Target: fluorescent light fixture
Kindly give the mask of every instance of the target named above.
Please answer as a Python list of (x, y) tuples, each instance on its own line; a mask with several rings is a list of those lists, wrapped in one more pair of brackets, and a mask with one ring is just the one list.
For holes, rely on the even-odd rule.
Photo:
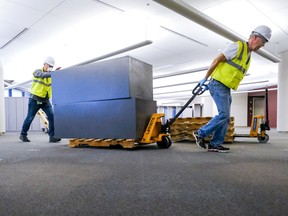
[[(189, 94), (185, 95), (177, 95), (176, 97), (176, 95), (172, 97), (170, 96), (162, 97), (154, 98), (154, 100), (162, 100), (164, 99), (171, 100), (184, 99), (182, 100), (186, 99), (185, 100), (192, 97), (192, 94), (187, 95)], [(203, 97), (206, 95), (200, 95), (197, 97)]]
[(174, 93), (190, 92), (192, 92), (193, 89), (188, 89), (190, 90), (185, 90), (173, 91), (161, 93), (154, 93), (154, 96), (157, 95), (169, 94)]
[(2, 49), (9, 45), (11, 43), (23, 34), (29, 29), (27, 28), (25, 28), (21, 31), (6, 43), (0, 47), (0, 49)]
[(197, 68), (189, 70), (187, 70), (180, 72), (175, 72), (169, 73), (162, 75), (154, 76), (153, 79), (157, 79), (169, 77), (176, 76), (180, 75), (193, 73), (197, 72), (201, 72), (207, 70), (208, 70), (209, 66), (204, 67), (198, 68)]
[(246, 83), (242, 83), (239, 85), (249, 85), (253, 84), (264, 83), (269, 82), (269, 80), (262, 80), (264, 81), (259, 81)]
[(153, 89), (157, 89), (162, 88), (171, 87), (183, 85), (192, 84), (198, 83), (198, 81), (193, 81), (195, 82), (189, 82), (174, 84), (168, 85), (158, 86), (153, 88)]
[(177, 102), (174, 103), (170, 102), (164, 102), (162, 103), (160, 104), (162, 105), (158, 105), (158, 108), (161, 108), (165, 106), (166, 107), (182, 107), (181, 103)]
[(149, 45), (153, 43), (151, 40), (147, 40), (127, 47), (110, 53), (100, 56), (90, 60), (85, 61), (81, 63), (72, 66), (79, 66), (87, 64), (108, 58), (113, 56), (127, 52), (133, 50), (137, 49), (141, 47)]
[[(249, 93), (259, 92), (263, 92), (267, 89), (264, 88), (263, 89), (251, 90), (241, 90), (233, 92), (233, 94)], [(278, 90), (278, 88), (268, 88), (268, 91), (274, 91)]]
[(155, 68), (155, 70), (158, 70), (166, 68), (173, 66), (174, 65), (168, 64), (170, 65), (166, 65)]

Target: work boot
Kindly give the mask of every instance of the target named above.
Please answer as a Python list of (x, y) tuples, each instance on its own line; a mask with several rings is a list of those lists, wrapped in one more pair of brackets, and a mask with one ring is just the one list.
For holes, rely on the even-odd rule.
[(201, 148), (206, 149), (205, 141), (204, 138), (200, 137), (200, 136), (197, 131), (192, 133), (194, 134), (193, 135), (195, 139), (197, 146)]
[(52, 136), (49, 137), (49, 142), (52, 143), (60, 142), (62, 140), (60, 138), (56, 138)]
[(225, 153), (229, 152), (230, 148), (225, 147), (221, 145), (220, 145), (216, 147), (212, 146), (209, 142), (208, 147), (208, 151), (210, 152), (214, 152)]
[(30, 142), (30, 141), (27, 137), (26, 135), (23, 135), (21, 133), (19, 139), (23, 141), (24, 142)]

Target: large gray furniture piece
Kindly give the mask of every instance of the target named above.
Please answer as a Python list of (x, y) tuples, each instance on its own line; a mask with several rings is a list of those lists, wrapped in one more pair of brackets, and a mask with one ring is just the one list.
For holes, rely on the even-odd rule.
[(152, 66), (148, 64), (131, 57), (124, 57), (120, 58), (64, 69), (53, 73), (52, 78), (53, 103), (55, 116), (55, 136), (61, 138), (90, 138), (113, 139), (139, 139), (142, 137), (151, 115), (157, 111), (156, 103), (153, 99), (152, 74)]
[(155, 113), (156, 107), (155, 101), (133, 98), (126, 98), (128, 99), (123, 99), (99, 101), (85, 102), (68, 104), (58, 105), (55, 106), (55, 136), (63, 138), (100, 138), (105, 139), (109, 138), (126, 139), (138, 139), (142, 137), (146, 127), (152, 114)]
[(131, 57), (124, 57), (80, 66), (77, 66), (61, 70), (52, 74), (53, 104), (59, 104), (90, 101), (106, 100), (126, 98), (132, 97), (150, 100), (153, 100), (153, 89), (152, 66), (148, 64)]

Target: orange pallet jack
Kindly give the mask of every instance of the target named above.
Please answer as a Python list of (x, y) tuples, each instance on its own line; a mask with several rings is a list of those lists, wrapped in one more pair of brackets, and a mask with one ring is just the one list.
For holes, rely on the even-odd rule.
[(199, 84), (193, 89), (192, 94), (192, 96), (175, 116), (167, 121), (163, 126), (162, 122), (162, 118), (166, 115), (163, 113), (155, 113), (152, 115), (147, 127), (142, 138), (138, 143), (141, 144), (147, 144), (154, 143), (156, 142), (158, 147), (161, 148), (169, 148), (172, 144), (172, 142), (170, 136), (170, 127), (175, 121), (189, 105), (195, 98), (197, 96), (202, 94), (206, 91), (207, 87), (207, 85), (205, 84), (201, 86)]
[[(234, 137), (242, 137), (253, 138), (257, 138), (260, 143), (265, 143), (269, 141), (269, 137), (266, 133), (267, 129), (268, 131), (270, 130), (268, 114), (268, 89), (266, 88), (265, 92), (265, 96), (266, 114), (266, 119), (263, 115), (257, 115), (252, 117), (252, 120), (250, 130), (250, 134), (235, 134)], [(265, 122), (264, 123), (264, 118), (265, 118)], [(259, 130), (260, 127), (260, 132)]]
[(48, 132), (49, 126), (49, 122), (46, 115), (42, 109), (39, 109), (39, 111), (37, 113), (41, 120), (44, 126), (44, 128), (42, 128), (43, 133), (44, 132)]

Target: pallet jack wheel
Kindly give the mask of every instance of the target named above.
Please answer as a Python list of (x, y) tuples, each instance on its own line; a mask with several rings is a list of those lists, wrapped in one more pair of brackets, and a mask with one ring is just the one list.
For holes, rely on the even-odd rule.
[(163, 136), (162, 139), (162, 141), (158, 141), (157, 144), (158, 148), (166, 149), (170, 147), (172, 145), (172, 141), (171, 141), (170, 137), (166, 136)]
[(258, 135), (258, 137), (257, 137), (259, 142), (262, 143), (267, 143), (269, 139), (269, 137), (265, 132), (264, 137), (260, 137), (262, 136)]

